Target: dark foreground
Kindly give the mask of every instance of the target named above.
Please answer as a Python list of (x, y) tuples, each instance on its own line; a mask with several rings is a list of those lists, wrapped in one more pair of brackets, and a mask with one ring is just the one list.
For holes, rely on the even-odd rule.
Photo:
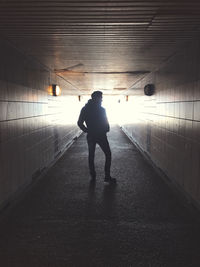
[(91, 266), (120, 267), (127, 266), (162, 267), (166, 266), (195, 267), (200, 267), (200, 226), (195, 214), (189, 211), (162, 181), (150, 166), (144, 160), (140, 154), (119, 128), (115, 126), (109, 135), (110, 142), (113, 155), (112, 174), (119, 181), (116, 186), (103, 185), (103, 166), (104, 158), (102, 153), (98, 147), (96, 152), (97, 180), (96, 185), (90, 185), (87, 166), (87, 148), (84, 134), (77, 141), (52, 168), (43, 179), (37, 183), (16, 206), (10, 210), (4, 219), (0, 223), (0, 267), (56, 267)]

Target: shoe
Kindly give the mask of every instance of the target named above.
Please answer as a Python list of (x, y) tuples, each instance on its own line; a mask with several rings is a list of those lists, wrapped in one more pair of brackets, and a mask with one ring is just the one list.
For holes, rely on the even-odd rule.
[(107, 177), (104, 179), (104, 183), (112, 184), (116, 184), (117, 180), (114, 178), (110, 177)]
[(96, 175), (92, 175), (90, 181), (91, 183), (95, 183), (96, 181)]
[(89, 186), (93, 188), (96, 184), (96, 179), (90, 179), (89, 185), (91, 185)]

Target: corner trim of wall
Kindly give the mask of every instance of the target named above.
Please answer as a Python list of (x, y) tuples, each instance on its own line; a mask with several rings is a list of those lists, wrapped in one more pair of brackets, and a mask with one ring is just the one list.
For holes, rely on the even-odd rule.
[(68, 142), (63, 150), (59, 152), (55, 158), (49, 165), (45, 167), (41, 170), (36, 171), (32, 177), (32, 180), (31, 178), (22, 186), (14, 193), (0, 205), (0, 220), (3, 220), (9, 213), (27, 194), (38, 182), (38, 181), (42, 179), (45, 175), (53, 166), (63, 155), (72, 145), (80, 136), (82, 133), (82, 131), (78, 131), (76, 135), (72, 138), (72, 140)]
[(156, 165), (150, 157), (150, 155), (142, 149), (136, 141), (128, 132), (123, 126), (119, 126), (128, 138), (136, 147), (142, 155), (147, 162), (151, 165), (158, 175), (162, 178), (165, 183), (173, 192), (183, 204), (186, 208), (190, 210), (190, 212), (195, 213), (195, 214), (198, 218), (200, 221), (200, 204), (196, 201), (186, 192), (174, 181), (168, 177), (164, 171)]

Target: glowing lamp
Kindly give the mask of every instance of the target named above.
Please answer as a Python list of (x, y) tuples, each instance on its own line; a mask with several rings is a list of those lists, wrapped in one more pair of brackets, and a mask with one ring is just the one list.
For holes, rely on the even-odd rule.
[(59, 86), (55, 84), (53, 84), (52, 87), (52, 92), (53, 96), (57, 96), (61, 94), (61, 90)]

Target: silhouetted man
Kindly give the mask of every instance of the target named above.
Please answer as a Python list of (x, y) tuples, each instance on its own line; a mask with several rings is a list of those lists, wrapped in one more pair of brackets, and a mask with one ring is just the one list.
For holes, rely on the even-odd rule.
[[(107, 118), (105, 108), (101, 107), (102, 99), (102, 91), (94, 91), (91, 96), (91, 98), (86, 105), (82, 109), (78, 121), (78, 125), (82, 131), (87, 132), (87, 140), (89, 152), (89, 158), (88, 156), (90, 173), (92, 179), (90, 180), (95, 181), (96, 179), (96, 175), (94, 163), (95, 149), (97, 144), (100, 146), (104, 153), (106, 158), (105, 163), (105, 182), (110, 183), (115, 183), (117, 179), (110, 177), (111, 157), (111, 152), (106, 133), (109, 132), (110, 128)], [(84, 121), (85, 123), (87, 125), (84, 125)]]

